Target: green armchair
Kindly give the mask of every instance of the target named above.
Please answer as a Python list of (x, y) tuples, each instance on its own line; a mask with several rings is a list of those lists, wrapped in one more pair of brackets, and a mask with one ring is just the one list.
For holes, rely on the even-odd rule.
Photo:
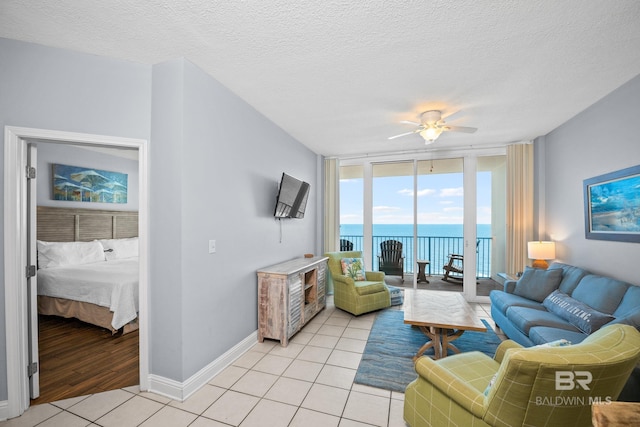
[(334, 303), (336, 307), (353, 314), (358, 315), (391, 306), (390, 293), (384, 282), (385, 273), (381, 272), (365, 271), (366, 281), (355, 281), (342, 273), (341, 258), (362, 258), (362, 253), (359, 251), (347, 251), (345, 252), (328, 252), (324, 255), (328, 257), (328, 266), (334, 286)]
[(567, 346), (541, 346), (525, 348), (508, 339), (499, 346), (493, 359), (480, 352), (462, 353), (435, 361), (427, 357), (421, 357), (414, 366), (419, 377), (408, 385), (405, 391), (404, 419), (411, 427), (430, 426), (558, 426), (591, 426), (591, 403), (617, 399), (630, 374), (640, 359), (640, 332), (628, 325), (614, 324), (600, 329), (578, 344)]

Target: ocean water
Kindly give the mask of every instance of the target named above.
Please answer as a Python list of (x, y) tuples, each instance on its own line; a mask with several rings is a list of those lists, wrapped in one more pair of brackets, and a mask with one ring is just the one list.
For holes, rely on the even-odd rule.
[[(450, 253), (463, 254), (463, 224), (420, 224), (418, 227), (417, 255), (416, 259), (423, 259), (431, 261), (428, 267), (429, 274), (442, 274), (444, 265), (448, 263)], [(377, 270), (379, 248), (380, 242), (389, 238), (395, 238), (403, 243), (403, 253), (405, 257), (405, 272), (414, 272), (416, 267), (412, 265), (414, 247), (413, 242), (413, 224), (374, 224), (373, 229), (373, 269)], [(477, 229), (478, 244), (476, 248), (477, 258), (477, 277), (490, 277), (491, 267), (490, 263), (491, 257), (491, 224), (478, 224)], [(340, 224), (340, 237), (352, 241), (355, 250), (362, 250), (363, 240), (363, 224)]]
[[(418, 224), (418, 237), (463, 237), (463, 224)], [(413, 224), (373, 224), (373, 236), (413, 236)], [(340, 235), (363, 236), (363, 224), (340, 224)], [(477, 224), (477, 237), (491, 237), (491, 224)]]

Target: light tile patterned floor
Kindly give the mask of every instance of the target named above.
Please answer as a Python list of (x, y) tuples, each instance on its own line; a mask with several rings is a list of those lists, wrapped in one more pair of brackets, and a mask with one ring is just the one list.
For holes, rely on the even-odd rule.
[[(33, 427), (135, 426), (170, 427), (268, 426), (310, 427), (405, 426), (402, 415), (404, 394), (355, 384), (353, 380), (376, 313), (356, 317), (335, 308), (330, 297), (327, 308), (320, 313), (282, 349), (278, 342), (268, 340), (255, 346), (184, 402), (179, 402), (151, 393), (141, 392), (134, 387), (34, 406), (20, 417), (0, 423), (0, 427)], [(478, 315), (494, 326), (490, 317), (488, 304), (472, 304)]]

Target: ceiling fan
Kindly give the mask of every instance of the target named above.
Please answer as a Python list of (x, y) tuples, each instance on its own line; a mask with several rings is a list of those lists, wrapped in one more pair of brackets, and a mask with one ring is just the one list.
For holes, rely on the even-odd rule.
[(477, 128), (470, 127), (454, 126), (446, 125), (440, 110), (429, 110), (420, 114), (421, 123), (410, 121), (402, 121), (399, 123), (411, 124), (417, 126), (415, 130), (397, 135), (388, 138), (389, 140), (416, 133), (423, 137), (426, 145), (433, 143), (438, 138), (442, 132), (449, 131), (456, 132), (473, 133), (477, 131)]

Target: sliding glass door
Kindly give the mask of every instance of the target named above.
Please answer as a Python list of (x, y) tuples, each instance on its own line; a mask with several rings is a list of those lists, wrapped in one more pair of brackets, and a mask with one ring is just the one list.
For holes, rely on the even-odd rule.
[(463, 231), (465, 203), (464, 199), (463, 158), (449, 159), (425, 160), (417, 162), (417, 260), (428, 261), (425, 265), (427, 276), (436, 277), (450, 284), (452, 290), (462, 291), (464, 268), (464, 259), (463, 254), (464, 246)]
[[(367, 269), (386, 271), (389, 285), (412, 286), (422, 289), (435, 289), (463, 292), (467, 300), (486, 301), (490, 290), (501, 286), (493, 280), (504, 269), (505, 251), (505, 187), (506, 156), (501, 154), (489, 156), (469, 156), (453, 158), (378, 161), (360, 160), (340, 165), (340, 237), (344, 244), (341, 249), (362, 250)], [(382, 256), (394, 251), (386, 249), (389, 245), (402, 255), (401, 269), (388, 269)]]
[(374, 269), (384, 271), (388, 277), (388, 284), (402, 283), (413, 274), (414, 232), (414, 164), (411, 160), (402, 162), (393, 162), (377, 163), (372, 165), (372, 248)]
[(340, 207), (340, 250), (345, 251), (350, 250), (363, 251), (364, 245), (364, 230), (363, 226), (364, 222), (363, 207), (364, 182), (363, 169), (363, 165), (340, 166), (340, 184), (339, 189), (340, 195), (339, 199)]

